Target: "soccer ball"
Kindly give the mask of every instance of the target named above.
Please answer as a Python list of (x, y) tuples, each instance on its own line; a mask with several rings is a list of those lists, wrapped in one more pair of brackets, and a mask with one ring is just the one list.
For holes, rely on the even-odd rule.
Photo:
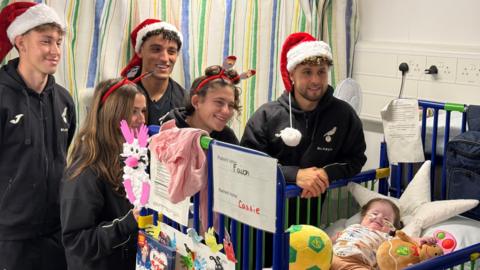
[(333, 254), (332, 251), (332, 243), (329, 237), (325, 232), (318, 228), (310, 225), (292, 225), (288, 230), (290, 234), (289, 261), (289, 269), (298, 270), (326, 270), (330, 269)]

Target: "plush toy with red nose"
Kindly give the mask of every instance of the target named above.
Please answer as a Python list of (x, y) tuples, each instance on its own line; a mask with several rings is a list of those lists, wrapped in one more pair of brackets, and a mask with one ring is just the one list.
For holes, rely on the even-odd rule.
[(121, 155), (124, 159), (125, 166), (124, 167), (123, 182), (127, 197), (132, 204), (136, 207), (143, 207), (148, 203), (150, 192), (150, 179), (149, 175), (146, 171), (148, 164), (148, 151), (147, 147), (148, 141), (148, 129), (144, 124), (137, 130), (133, 130), (129, 128), (128, 123), (123, 119), (120, 124), (120, 128), (126, 142), (123, 145), (123, 152)]
[(396, 231), (395, 238), (388, 240), (381, 244), (376, 253), (377, 263), (381, 270), (398, 270), (403, 269), (409, 266), (444, 254), (442, 248), (437, 245), (432, 245), (424, 244), (418, 247), (417, 243), (402, 231)]

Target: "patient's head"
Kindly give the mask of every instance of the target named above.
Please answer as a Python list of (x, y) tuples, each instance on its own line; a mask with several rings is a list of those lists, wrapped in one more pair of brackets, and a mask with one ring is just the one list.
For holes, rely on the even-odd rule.
[(381, 198), (376, 198), (371, 200), (361, 208), (361, 225), (365, 226), (371, 229), (381, 231), (387, 233), (401, 228), (400, 216), (400, 212), (398, 207), (391, 201), (387, 199)]

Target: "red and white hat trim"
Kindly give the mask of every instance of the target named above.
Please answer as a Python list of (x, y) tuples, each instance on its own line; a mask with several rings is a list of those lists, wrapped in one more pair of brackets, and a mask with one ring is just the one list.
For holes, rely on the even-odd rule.
[(182, 35), (174, 25), (161, 21), (163, 22), (159, 22), (147, 25), (138, 31), (136, 39), (135, 52), (138, 53), (140, 52), (140, 49), (142, 45), (142, 40), (149, 32), (162, 29), (168, 30), (176, 33), (179, 37), (181, 43), (183, 44), (183, 37)]
[(15, 37), (21, 35), (34, 28), (41, 25), (49, 23), (55, 23), (61, 26), (62, 29), (65, 30), (65, 25), (56, 12), (50, 7), (44, 4), (38, 4), (29, 8), (12, 22), (7, 29), (7, 35), (9, 39), (12, 44), (14, 43)]
[(322, 41), (304, 41), (299, 44), (288, 51), (287, 56), (287, 65), (286, 67), (289, 73), (299, 64), (309, 57), (320, 56), (326, 57), (328, 60), (332, 61), (332, 55), (331, 50), (328, 44)]

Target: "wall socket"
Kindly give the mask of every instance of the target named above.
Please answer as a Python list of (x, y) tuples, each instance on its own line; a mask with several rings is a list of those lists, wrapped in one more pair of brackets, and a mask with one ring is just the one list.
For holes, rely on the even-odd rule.
[[(397, 54), (397, 68), (403, 61), (409, 65), (409, 70), (407, 73), (407, 79), (433, 81), (451, 83), (459, 83), (480, 85), (480, 59), (473, 59), (449, 57), (423, 56), (418, 55), (411, 55)], [(434, 64), (438, 70), (438, 74), (425, 74), (425, 70), (430, 68)], [(397, 77), (401, 77), (401, 72), (397, 70)]]
[[(361, 115), (362, 119), (377, 121), (381, 120), (379, 111), (394, 98), (398, 95), (398, 91), (402, 76), (398, 66), (403, 62), (409, 64), (409, 71), (406, 75), (403, 96), (409, 98), (416, 98), (441, 102), (447, 102), (467, 104), (480, 104), (480, 49), (476, 47), (454, 46), (431, 44), (416, 44), (394, 43), (372, 42), (360, 41), (355, 50), (355, 59), (353, 73), (353, 77), (362, 86), (363, 96), (363, 105)], [(437, 75), (425, 74), (425, 70), (433, 65), (437, 68)]]
[[(397, 67), (403, 62), (407, 63), (409, 67), (409, 71), (406, 73), (407, 79), (422, 79), (424, 75), (424, 71), (426, 64), (426, 56), (412, 55), (398, 55), (397, 62)], [(398, 70), (397, 77), (401, 77), (401, 72)]]
[(470, 59), (458, 58), (458, 67), (456, 77), (456, 82), (459, 83), (476, 84), (480, 84), (480, 59), (474, 60), (476, 59)]
[(457, 58), (449, 57), (436, 57), (428, 56), (427, 58), (426, 65), (425, 69), (428, 69), (431, 65), (435, 65), (438, 70), (438, 74), (434, 75), (427, 75), (433, 80), (441, 82), (455, 82), (457, 66)]

